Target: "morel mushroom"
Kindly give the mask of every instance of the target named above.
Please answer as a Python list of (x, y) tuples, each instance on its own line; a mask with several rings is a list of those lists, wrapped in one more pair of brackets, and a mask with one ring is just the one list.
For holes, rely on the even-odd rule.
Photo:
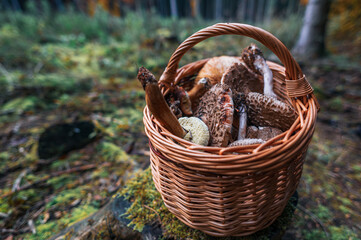
[(248, 127), (247, 128), (247, 135), (246, 133), (247, 138), (254, 138), (261, 139), (265, 141), (266, 141), (282, 133), (281, 129), (269, 127), (264, 127), (250, 126)]
[[(255, 80), (249, 73), (245, 74), (248, 70), (241, 64), (234, 63), (223, 75), (221, 83), (229, 85), (234, 94), (233, 94), (236, 107), (239, 107), (237, 98), (245, 98), (245, 103), (246, 103), (249, 122), (253, 125), (265, 127), (272, 127), (280, 129), (283, 131), (287, 130), (293, 123), (297, 117), (297, 115), (293, 108), (285, 103), (280, 101), (273, 97), (277, 95), (273, 92), (272, 81), (264, 79), (263, 93), (268, 93), (268, 97), (260, 93), (260, 82)], [(259, 49), (254, 46), (249, 48), (256, 51), (255, 55), (248, 53), (249, 62), (253, 62), (262, 57), (260, 51), (255, 50)], [(235, 115), (234, 121), (237, 121), (237, 115)], [(269, 73), (266, 77), (272, 77), (272, 72), (270, 76)], [(238, 84), (240, 81), (242, 85)], [(268, 68), (266, 62), (265, 64)]]
[(216, 84), (207, 92), (203, 95), (197, 108), (195, 111), (194, 115), (202, 120), (207, 125), (210, 132), (210, 146), (214, 146), (221, 147), (227, 146), (231, 136), (231, 131), (233, 119), (234, 106), (232, 98), (232, 92), (228, 86), (224, 84)]
[(246, 103), (248, 112), (249, 121), (252, 125), (278, 128), (284, 131), (290, 128), (296, 119), (297, 115), (294, 109), (290, 106), (283, 102), (276, 99), (272, 97), (266, 96), (259, 93), (252, 92), (246, 95)]
[(267, 64), (262, 52), (261, 51), (255, 44), (251, 44), (251, 45), (244, 49), (242, 53), (242, 59), (251, 70), (262, 75), (263, 76), (264, 84), (264, 89), (263, 94), (267, 96), (273, 97), (277, 97), (273, 91), (273, 76), (272, 72)]
[[(141, 83), (146, 94), (146, 102), (148, 107), (150, 111), (158, 122), (165, 128), (170, 132), (178, 137), (183, 138), (197, 144), (209, 143), (206, 137), (209, 132), (207, 128), (201, 119), (195, 118), (187, 121), (185, 117), (180, 123), (167, 104), (159, 88), (158, 83), (154, 76), (150, 71), (143, 67), (140, 67), (138, 74), (138, 79)], [(200, 136), (204, 136), (201, 139)]]

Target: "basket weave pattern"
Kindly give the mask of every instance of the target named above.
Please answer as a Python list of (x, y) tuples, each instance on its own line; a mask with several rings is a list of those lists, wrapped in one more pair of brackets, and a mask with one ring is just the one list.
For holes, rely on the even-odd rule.
[[(216, 24), (194, 34), (182, 43), (172, 56), (164, 73), (161, 78), (160, 83), (165, 94), (170, 84), (179, 84), (183, 78), (197, 73), (207, 61), (207, 59), (191, 63), (177, 70), (178, 64), (182, 56), (193, 46), (197, 43), (213, 36), (228, 34), (244, 35), (256, 39), (275, 53), (279, 58), (285, 67), (268, 61), (274, 77), (274, 90), (277, 95), (295, 108), (299, 116), (289, 130), (263, 144), (223, 148), (200, 146), (179, 138), (173, 135), (159, 124), (153, 117), (147, 107), (144, 110), (144, 118), (145, 130), (149, 140), (151, 165), (154, 183), (157, 189), (161, 194), (167, 208), (183, 222), (189, 226), (214, 236), (243, 236), (251, 234), (269, 226), (282, 212), (289, 199), (297, 188), (302, 172), (302, 168), (307, 149), (313, 135), (318, 108), (318, 104), (307, 81), (298, 65), (290, 54), (286, 47), (276, 38), (266, 31), (248, 25), (238, 24)], [(298, 80), (296, 85), (291, 79)]]

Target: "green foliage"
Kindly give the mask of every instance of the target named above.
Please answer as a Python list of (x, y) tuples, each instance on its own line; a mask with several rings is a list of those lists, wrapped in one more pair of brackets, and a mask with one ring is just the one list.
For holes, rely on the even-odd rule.
[(319, 204), (313, 211), (318, 218), (322, 221), (324, 222), (328, 222), (332, 220), (332, 212), (326, 206)]
[(20, 30), (9, 24), (5, 24), (0, 27), (0, 62), (8, 66), (15, 67), (20, 65), (25, 66), (32, 62), (30, 56), (29, 48), (35, 43), (29, 38), (24, 38), (21, 33)]
[(32, 240), (44, 239), (48, 239), (50, 237), (58, 231), (59, 231), (59, 227), (54, 221), (46, 223), (37, 225), (36, 230), (36, 234), (32, 234), (27, 236), (27, 239)]
[(48, 208), (55, 205), (65, 206), (69, 204), (73, 201), (77, 199), (82, 199), (82, 197), (84, 197), (86, 193), (83, 188), (79, 187), (78, 188), (66, 190), (63, 191), (49, 201), (46, 206)]
[(326, 234), (326, 233), (321, 230), (315, 229), (310, 231), (306, 230), (303, 230), (304, 238), (306, 240), (316, 240), (327, 239)]
[(359, 239), (359, 235), (358, 237), (357, 234), (347, 227), (345, 226), (332, 226), (329, 228), (331, 235), (331, 240), (355, 240)]
[(26, 111), (33, 110), (42, 106), (43, 106), (42, 102), (41, 101), (38, 97), (34, 96), (29, 96), (27, 97), (22, 97), (16, 98), (8, 102), (2, 106), (0, 111), (4, 111), (4, 112), (8, 111), (12, 111), (17, 113), (18, 114), (19, 114)]
[(130, 159), (129, 158), (128, 154), (125, 153), (123, 149), (122, 149), (118, 146), (110, 142), (102, 142), (98, 147), (98, 151), (100, 151), (101, 157), (102, 155), (105, 161), (116, 162), (126, 162)]

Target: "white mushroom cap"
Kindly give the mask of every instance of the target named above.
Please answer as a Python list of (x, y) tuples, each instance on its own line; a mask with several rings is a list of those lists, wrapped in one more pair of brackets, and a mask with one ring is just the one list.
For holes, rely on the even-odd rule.
[(184, 137), (184, 139), (193, 142), (193, 143), (206, 146), (208, 144), (210, 136), (208, 128), (206, 124), (200, 119), (196, 117), (183, 117), (178, 119), (178, 120), (182, 127), (186, 130), (187, 134)]

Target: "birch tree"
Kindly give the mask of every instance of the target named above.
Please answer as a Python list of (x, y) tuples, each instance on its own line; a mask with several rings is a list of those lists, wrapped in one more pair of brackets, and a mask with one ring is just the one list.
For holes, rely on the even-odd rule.
[(300, 34), (299, 38), (293, 50), (296, 56), (303, 57), (319, 57), (324, 53), (325, 49), (325, 42), (326, 26), (331, 0), (309, 0), (306, 9), (302, 28)]

